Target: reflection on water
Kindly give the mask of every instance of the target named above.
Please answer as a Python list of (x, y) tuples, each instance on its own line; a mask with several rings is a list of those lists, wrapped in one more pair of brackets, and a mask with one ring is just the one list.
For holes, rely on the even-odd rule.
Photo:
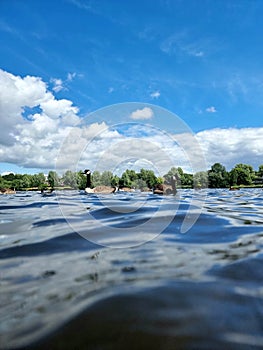
[[(263, 249), (263, 190), (244, 190), (235, 192), (224, 190), (211, 190), (203, 191), (181, 190), (179, 197), (161, 197), (148, 194), (134, 193), (103, 196), (87, 195), (77, 191), (61, 192), (52, 197), (43, 197), (37, 193), (21, 193), (0, 197), (0, 267), (1, 275), (0, 344), (1, 348), (82, 349), (263, 349), (263, 343)], [(195, 207), (188, 208), (193, 198), (204, 207), (197, 221), (187, 233), (183, 234), (180, 230), (183, 220), (195, 215)], [(124, 241), (130, 248), (112, 248), (122, 246)], [(90, 240), (85, 239), (80, 235), (86, 235)], [(207, 194), (206, 202), (202, 202)]]

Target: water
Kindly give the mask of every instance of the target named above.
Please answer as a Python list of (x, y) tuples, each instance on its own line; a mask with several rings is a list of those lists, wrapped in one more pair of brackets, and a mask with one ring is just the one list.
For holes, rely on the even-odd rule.
[[(0, 349), (26, 348), (33, 349), (240, 349), (263, 349), (263, 343), (263, 191), (259, 189), (244, 189), (239, 191), (217, 190), (180, 190), (177, 196), (160, 197), (151, 194), (123, 193), (100, 196), (86, 195), (78, 191), (58, 192), (57, 196), (43, 197), (38, 193), (22, 192), (12, 195), (0, 196), (0, 306)], [(198, 216), (198, 219), (186, 233), (181, 233), (184, 220), (188, 220), (189, 227)]]

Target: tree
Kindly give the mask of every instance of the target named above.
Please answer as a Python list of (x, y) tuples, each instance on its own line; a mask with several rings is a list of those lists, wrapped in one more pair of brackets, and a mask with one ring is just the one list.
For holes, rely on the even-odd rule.
[(37, 173), (39, 174), (34, 174), (32, 177), (32, 187), (39, 187), (44, 184), (46, 183), (45, 175), (42, 173)]
[(111, 186), (112, 179), (113, 177), (113, 173), (109, 171), (104, 171), (101, 175), (101, 185), (107, 186)]
[(135, 187), (141, 190), (142, 191), (144, 191), (148, 189), (148, 187), (146, 181), (140, 178), (138, 178), (135, 183)]
[(127, 187), (132, 187), (132, 182), (129, 176), (129, 174), (127, 170), (122, 174), (122, 175), (120, 179), (120, 186)]
[(224, 188), (229, 187), (230, 183), (229, 182), (229, 175), (224, 166), (219, 163), (215, 163), (208, 172), (208, 177), (209, 187), (214, 188)]
[(181, 187), (181, 180), (183, 176), (183, 172), (182, 168), (180, 168), (172, 167), (168, 172), (168, 173), (164, 175), (165, 183), (170, 184), (171, 182), (172, 177), (175, 176), (176, 178), (176, 185), (177, 187)]
[(77, 178), (78, 178), (76, 174), (69, 170), (67, 170), (63, 176), (63, 181), (66, 186), (70, 186), (70, 187), (75, 189), (78, 188), (78, 183)]
[(92, 173), (91, 178), (92, 186), (94, 187), (102, 185), (101, 184), (101, 175), (99, 171), (96, 170)]
[(259, 168), (257, 175), (260, 177), (263, 177), (263, 165), (260, 165)]
[(252, 166), (245, 164), (239, 163), (241, 164), (237, 164), (230, 172), (230, 183), (232, 186), (235, 185), (250, 185), (252, 184), (255, 177), (255, 173)]
[[(175, 177), (180, 178), (180, 174), (178, 170), (178, 168), (174, 167), (172, 167), (168, 172), (168, 173), (164, 175), (164, 177), (165, 181), (169, 183), (172, 176), (177, 176)], [(180, 169), (182, 170), (181, 167)]]
[(181, 177), (180, 179), (181, 181), (181, 186), (185, 188), (192, 188), (193, 186), (193, 174), (184, 173)]
[(23, 189), (26, 189), (31, 187), (32, 180), (31, 179), (32, 176), (27, 174), (23, 174), (25, 175), (22, 175), (22, 179), (23, 185), (22, 184)]
[(138, 178), (138, 174), (133, 170), (126, 169), (119, 180), (119, 182), (120, 186), (125, 187), (130, 187), (128, 188), (135, 187), (136, 187), (136, 182)]
[(208, 186), (208, 175), (206, 171), (201, 171), (194, 174), (193, 179), (194, 188), (207, 188)]
[(4, 176), (0, 176), (0, 188), (9, 188), (10, 186), (10, 182), (6, 180)]
[(52, 188), (53, 188), (59, 185), (59, 178), (56, 172), (54, 171), (49, 171), (48, 176), (48, 180), (49, 184), (51, 187)]
[(157, 177), (156, 182), (157, 185), (160, 184), (158, 185), (163, 184), (164, 180), (165, 179), (161, 177)]
[(254, 184), (263, 184), (263, 165), (260, 165), (259, 168), (260, 169), (256, 172), (255, 173)]
[(2, 178), (7, 181), (13, 181), (15, 178), (15, 174), (14, 173), (10, 173), (6, 175), (3, 175)]
[(119, 186), (120, 179), (119, 178), (117, 175), (115, 175), (113, 177), (112, 176), (111, 185), (115, 187), (115, 186)]
[(78, 188), (83, 190), (84, 189), (86, 188), (86, 176), (82, 173), (84, 172), (80, 171), (76, 173), (75, 174), (76, 180)]
[(152, 170), (145, 169), (141, 169), (139, 174), (138, 174), (137, 178), (145, 182), (148, 188), (152, 188), (158, 183), (157, 178)]

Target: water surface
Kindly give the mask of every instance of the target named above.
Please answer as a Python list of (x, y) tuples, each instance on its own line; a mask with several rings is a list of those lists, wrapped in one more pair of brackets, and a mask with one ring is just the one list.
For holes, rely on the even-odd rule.
[[(259, 189), (244, 189), (239, 191), (217, 190), (180, 190), (177, 196), (162, 197), (146, 193), (123, 193), (100, 196), (88, 195), (78, 191), (58, 192), (56, 196), (44, 197), (37, 193), (26, 192), (0, 196), (0, 289), (0, 348), (5, 349), (21, 348), (58, 349), (228, 349), (263, 349), (263, 249), (263, 191)], [(193, 220), (203, 210), (194, 225), (185, 234), (181, 231), (183, 220)]]

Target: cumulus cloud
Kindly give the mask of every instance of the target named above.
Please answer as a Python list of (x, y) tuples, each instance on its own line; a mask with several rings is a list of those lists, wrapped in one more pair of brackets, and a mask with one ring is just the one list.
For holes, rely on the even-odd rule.
[(152, 109), (148, 107), (144, 107), (143, 109), (138, 109), (135, 111), (131, 113), (130, 118), (134, 120), (142, 120), (151, 119), (154, 115), (153, 111)]
[(78, 108), (73, 106), (72, 107), (73, 103), (71, 101), (64, 99), (57, 100), (53, 97), (52, 97), (47, 100), (40, 103), (40, 106), (44, 114), (48, 117), (52, 119), (56, 119), (61, 118), (65, 122), (70, 124), (74, 124), (78, 122), (78, 118), (76, 118), (76, 114), (78, 113)]
[(213, 106), (208, 107), (206, 108), (206, 112), (211, 113), (216, 113), (217, 111), (215, 107)]
[(236, 163), (246, 163), (252, 165), (256, 170), (258, 166), (263, 163), (262, 157), (263, 151), (263, 145), (262, 141), (263, 137), (263, 128), (246, 128), (238, 129), (236, 128), (224, 129), (216, 128), (218, 129), (205, 130), (196, 134), (197, 139), (202, 148), (207, 160), (207, 164), (210, 166), (216, 162), (220, 162), (230, 170)]
[(24, 125), (25, 121), (22, 116), (25, 106), (32, 108), (39, 105), (43, 100), (50, 98), (46, 90), (46, 85), (40, 78), (36, 77), (27, 76), (23, 78), (11, 74), (0, 69), (0, 117), (1, 123), (0, 136), (1, 144), (11, 146), (15, 141), (16, 127), (19, 123)]
[[(0, 70), (0, 161), (12, 163), (21, 166), (32, 168), (52, 169), (56, 166), (63, 171), (67, 169), (77, 170), (87, 168), (103, 170), (108, 169), (121, 169), (128, 164), (148, 164), (163, 174), (172, 166), (180, 166), (186, 171), (197, 170), (203, 154), (206, 159), (208, 168), (216, 162), (220, 162), (230, 170), (236, 164), (241, 162), (251, 164), (254, 168), (263, 163), (262, 157), (263, 151), (263, 128), (223, 129), (215, 129), (200, 131), (196, 135), (186, 134), (170, 135), (147, 125), (139, 123), (128, 123), (123, 130), (121, 126), (109, 127), (104, 121), (86, 124), (78, 114), (78, 108), (68, 99), (56, 99), (52, 92), (41, 78), (29, 76), (22, 77)], [(155, 115), (150, 107), (134, 110), (129, 117), (134, 120), (150, 120)]]
[(142, 161), (161, 175), (165, 174), (172, 166), (181, 166), (185, 172), (194, 172), (208, 169), (216, 162), (222, 163), (229, 171), (236, 163), (249, 163), (256, 169), (262, 163), (263, 145), (261, 141), (263, 137), (263, 128), (231, 129), (213, 129), (200, 132), (194, 135), (189, 133), (170, 135), (157, 130), (148, 125), (131, 124), (124, 134), (121, 130), (113, 129), (105, 123), (95, 123), (81, 128), (74, 128), (69, 137), (62, 147), (61, 168), (70, 168), (74, 163), (76, 170), (89, 167), (94, 170), (102, 171), (106, 169), (119, 173), (129, 167), (139, 171)]
[[(70, 101), (65, 99), (57, 100), (48, 88), (46, 83), (39, 77), (28, 76), (24, 77), (17, 76), (0, 69), (0, 118), (1, 122), (0, 137), (0, 161), (14, 163), (20, 165), (31, 167), (33, 166), (50, 168), (54, 167), (54, 161), (59, 148), (59, 145), (71, 127), (78, 124), (81, 121), (77, 114), (79, 109)], [(31, 110), (31, 114), (25, 118), (24, 113), (26, 109)], [(39, 112), (34, 112), (36, 107)]]

